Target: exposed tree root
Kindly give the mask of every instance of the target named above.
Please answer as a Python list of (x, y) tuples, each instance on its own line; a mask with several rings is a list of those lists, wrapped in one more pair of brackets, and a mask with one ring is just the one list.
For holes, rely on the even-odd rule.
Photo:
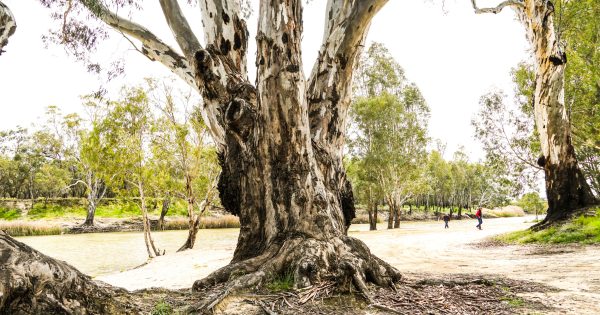
[(360, 240), (346, 236), (342, 236), (328, 240), (318, 240), (310, 238), (294, 237), (287, 239), (280, 245), (274, 244), (258, 256), (242, 261), (233, 263), (218, 270), (207, 277), (194, 283), (193, 290), (198, 291), (220, 284), (224, 284), (224, 288), (218, 293), (205, 299), (202, 303), (193, 307), (193, 311), (204, 311), (211, 310), (229, 295), (243, 290), (262, 286), (286, 274), (293, 274), (293, 287), (297, 289), (306, 288), (327, 281), (334, 281), (336, 288), (346, 292), (356, 289), (371, 303), (372, 302), (367, 285), (370, 281), (378, 286), (395, 288), (394, 283), (400, 280), (402, 276), (399, 271), (382, 260), (371, 254), (367, 246)]
[(94, 281), (65, 262), (53, 259), (12, 238), (0, 230), (0, 304), (0, 314), (140, 314), (140, 308), (127, 299), (129, 293), (124, 290)]

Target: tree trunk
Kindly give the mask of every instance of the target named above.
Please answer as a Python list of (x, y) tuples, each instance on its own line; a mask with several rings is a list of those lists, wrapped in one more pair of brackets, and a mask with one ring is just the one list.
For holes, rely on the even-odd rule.
[(373, 205), (373, 219), (371, 223), (370, 230), (377, 230), (378, 216), (378, 205), (377, 200)]
[(194, 212), (195, 206), (195, 197), (193, 189), (192, 179), (188, 172), (186, 175), (186, 195), (187, 199), (188, 219), (189, 225), (188, 232), (188, 236), (184, 244), (178, 251), (182, 251), (188, 249), (192, 249), (195, 243), (196, 238), (200, 223), (200, 219), (198, 215), (197, 217)]
[(65, 262), (51, 258), (20, 242), (0, 231), (0, 280), (0, 314), (138, 314), (142, 312), (127, 297), (128, 293), (124, 290), (112, 287), (108, 285), (92, 281), (90, 277), (83, 274)]
[(162, 203), (161, 212), (158, 222), (158, 229), (163, 230), (164, 230), (164, 223), (165, 217), (168, 212), (170, 206), (171, 200), (170, 194), (166, 193), (164, 198), (163, 199)]
[(550, 1), (536, 0), (525, 0), (523, 9), (518, 11), (520, 19), (526, 27), (528, 40), (533, 48), (536, 77), (535, 81), (534, 108), (536, 127), (539, 134), (542, 152), (542, 156), (538, 159), (538, 164), (544, 168), (546, 183), (546, 191), (549, 209), (543, 223), (549, 223), (565, 218), (574, 210), (597, 203), (578, 165), (571, 137), (570, 119), (564, 102), (564, 72), (567, 60), (563, 44), (556, 37), (553, 21), (554, 6)]
[(4, 48), (8, 43), (9, 37), (13, 35), (16, 30), (16, 23), (11, 11), (1, 0), (0, 3), (0, 56), (4, 52)]
[(403, 205), (398, 206), (398, 205), (395, 204), (394, 219), (394, 229), (399, 228), (400, 226), (401, 210), (402, 212), (403, 206)]
[(536, 127), (539, 135), (542, 154), (537, 161), (540, 166), (544, 168), (547, 200), (549, 205), (546, 218), (536, 226), (543, 227), (551, 223), (568, 217), (574, 210), (598, 203), (595, 198), (578, 165), (571, 137), (570, 118), (564, 102), (564, 94), (565, 68), (567, 61), (564, 44), (557, 38), (553, 21), (554, 7), (552, 1), (542, 0), (525, 0), (517, 2), (505, 1), (495, 8), (478, 9), (475, 0), (471, 0), (476, 13), (497, 13), (507, 6), (512, 6), (525, 27), (527, 36), (533, 52), (535, 73), (534, 108), (534, 115)]
[(462, 208), (460, 205), (458, 208), (457, 219), (460, 220), (462, 219)]
[(93, 226), (94, 224), (95, 212), (97, 207), (94, 199), (88, 197), (87, 213), (86, 218), (83, 224), (85, 226)]
[(141, 180), (137, 184), (140, 197), (140, 208), (142, 213), (143, 229), (144, 235), (144, 239), (147, 251), (149, 258), (153, 258), (157, 256), (161, 256), (165, 252), (161, 253), (156, 247), (152, 238), (151, 233), (151, 226), (147, 210), (146, 200), (145, 197), (143, 184)]
[(387, 228), (389, 229), (393, 229), (395, 212), (394, 205), (391, 201), (388, 200), (388, 208), (389, 213), (388, 218), (388, 224)]

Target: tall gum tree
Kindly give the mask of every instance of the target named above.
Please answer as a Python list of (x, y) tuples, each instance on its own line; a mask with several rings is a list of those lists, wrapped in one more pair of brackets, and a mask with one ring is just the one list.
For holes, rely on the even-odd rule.
[(578, 165), (572, 141), (572, 135), (569, 115), (564, 100), (565, 67), (567, 62), (564, 44), (557, 37), (553, 19), (555, 9), (553, 3), (547, 0), (507, 0), (492, 8), (478, 8), (475, 0), (471, 1), (476, 14), (489, 13), (497, 14), (507, 7), (513, 8), (518, 18), (525, 28), (527, 38), (532, 49), (535, 73), (534, 110), (535, 123), (540, 139), (542, 155), (537, 161), (540, 166), (544, 168), (548, 206), (547, 216), (539, 227), (563, 219), (575, 210), (597, 203)]
[[(260, 1), (257, 38), (256, 85), (248, 82), (246, 57), (249, 37), (239, 0), (199, 0), (204, 28), (205, 45), (200, 44), (176, 0), (159, 0), (164, 15), (182, 54), (166, 44), (146, 28), (114, 13), (99, 0), (61, 1), (41, 0), (42, 4), (64, 10), (62, 17), (66, 22), (70, 13), (87, 8), (92, 15), (131, 39), (141, 42), (140, 52), (151, 60), (160, 62), (198, 91), (204, 100), (200, 110), (216, 145), (222, 170), (218, 185), (223, 207), (240, 217), (241, 227), (237, 246), (231, 263), (194, 284), (193, 289), (200, 289), (227, 281), (225, 292), (204, 302), (203, 308), (212, 308), (229, 293), (242, 288), (258, 285), (282, 274), (293, 272), (295, 287), (305, 287), (331, 278), (342, 288), (356, 287), (370, 300), (366, 283), (371, 282), (381, 286), (392, 286), (402, 277), (398, 271), (371, 253), (363, 242), (347, 236), (347, 229), (354, 214), (352, 190), (343, 168), (342, 159), (353, 67), (365, 39), (371, 20), (387, 0), (329, 0), (322, 45), (311, 75), (306, 79), (303, 70), (301, 50), (302, 24), (302, 0)], [(62, 28), (81, 41), (91, 41), (85, 25), (80, 22)], [(133, 1), (106, 0), (120, 7)]]

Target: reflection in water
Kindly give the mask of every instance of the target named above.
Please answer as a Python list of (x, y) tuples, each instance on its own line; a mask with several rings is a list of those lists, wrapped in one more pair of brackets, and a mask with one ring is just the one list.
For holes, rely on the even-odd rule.
[[(66, 261), (84, 273), (93, 277), (131, 269), (144, 263), (148, 258), (143, 238), (143, 232), (117, 232), (115, 233), (97, 233), (66, 235), (19, 237), (17, 239), (54, 258)], [(209, 229), (207, 230), (199, 230), (196, 245), (193, 251), (201, 251), (205, 253), (208, 251), (225, 250), (233, 252), (237, 239), (239, 229)], [(174, 253), (186, 241), (188, 231), (165, 231), (152, 233), (157, 246), (168, 253)]]

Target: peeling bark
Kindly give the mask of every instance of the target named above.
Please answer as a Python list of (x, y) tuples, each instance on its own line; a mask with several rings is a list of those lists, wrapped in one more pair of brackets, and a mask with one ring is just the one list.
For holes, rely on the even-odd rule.
[(4, 51), (4, 47), (8, 44), (8, 40), (15, 32), (17, 26), (13, 15), (9, 8), (0, 0), (0, 56)]
[(594, 204), (598, 202), (595, 198), (578, 165), (574, 148), (572, 144), (570, 121), (564, 99), (564, 86), (565, 76), (564, 72), (567, 61), (564, 44), (557, 39), (553, 20), (554, 8), (552, 2), (545, 0), (533, 0), (505, 1), (496, 8), (486, 9), (477, 8), (475, 0), (471, 0), (476, 13), (497, 13), (505, 7), (510, 6), (514, 8), (521, 23), (525, 26), (526, 34), (532, 48), (536, 78), (534, 96), (534, 115), (543, 155), (538, 160), (538, 165), (544, 168), (547, 198), (549, 207), (546, 218), (541, 222), (540, 226), (566, 218), (575, 210)]
[(116, 298), (120, 295), (127, 295), (127, 291), (92, 281), (90, 277), (83, 274), (65, 262), (53, 259), (14, 239), (0, 230), (0, 280), (0, 314), (137, 314), (142, 313), (133, 303)]
[(532, 0), (526, 0), (524, 9), (518, 13), (520, 19), (526, 27), (528, 38), (533, 48), (534, 54), (536, 77), (534, 96), (534, 108), (536, 127), (540, 135), (540, 141), (544, 160), (543, 166), (545, 171), (547, 200), (549, 206), (545, 222), (551, 222), (565, 218), (574, 210), (596, 203), (590, 188), (578, 165), (571, 137), (571, 127), (564, 99), (564, 72), (567, 60), (563, 43), (558, 42), (554, 29), (553, 19), (554, 7), (550, 1)]

